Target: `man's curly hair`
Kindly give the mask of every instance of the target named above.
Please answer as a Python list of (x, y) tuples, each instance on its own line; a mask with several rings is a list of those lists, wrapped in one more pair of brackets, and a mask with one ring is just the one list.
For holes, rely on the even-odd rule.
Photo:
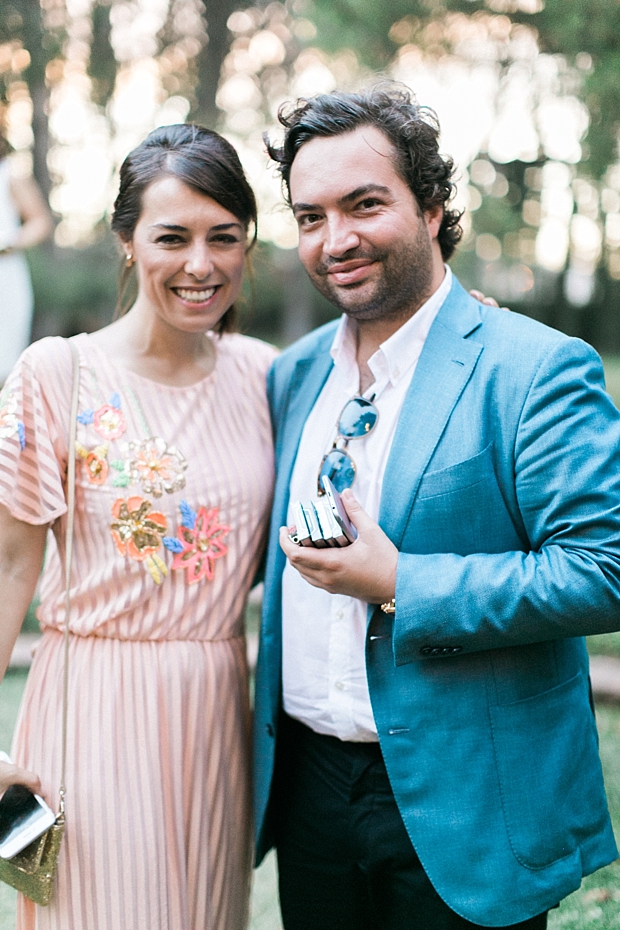
[(412, 93), (406, 87), (382, 84), (362, 93), (335, 92), (297, 101), (292, 109), (286, 104), (279, 108), (278, 118), (285, 130), (284, 142), (279, 146), (265, 138), (268, 153), (276, 163), (283, 182), (285, 198), (290, 206), (290, 174), (293, 161), (300, 148), (313, 138), (334, 136), (349, 132), (365, 125), (375, 126), (387, 136), (396, 151), (395, 167), (412, 192), (422, 213), (438, 205), (443, 205), (444, 212), (438, 239), (444, 261), (450, 259), (463, 233), (459, 223), (462, 212), (446, 209), (456, 190), (453, 180), (454, 164), (451, 158), (439, 154), (439, 123), (433, 110), (418, 105)]

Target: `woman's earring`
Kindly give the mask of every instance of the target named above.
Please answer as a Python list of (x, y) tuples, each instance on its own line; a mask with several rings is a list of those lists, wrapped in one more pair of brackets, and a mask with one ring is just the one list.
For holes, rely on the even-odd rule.
[(126, 253), (126, 267), (128, 268), (132, 266), (134, 262), (133, 255), (132, 253)]

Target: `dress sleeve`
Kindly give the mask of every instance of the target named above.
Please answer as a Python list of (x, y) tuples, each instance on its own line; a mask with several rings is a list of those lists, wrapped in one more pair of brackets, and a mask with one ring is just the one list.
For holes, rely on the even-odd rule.
[(64, 486), (67, 464), (67, 439), (69, 426), (71, 379), (71, 357), (68, 345), (62, 339), (45, 339), (28, 348), (19, 359), (0, 394), (0, 501), (15, 518), (34, 525), (49, 524), (67, 511)]

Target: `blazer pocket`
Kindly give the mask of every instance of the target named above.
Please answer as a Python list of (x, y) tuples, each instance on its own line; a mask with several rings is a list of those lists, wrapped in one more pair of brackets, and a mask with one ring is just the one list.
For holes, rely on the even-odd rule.
[(580, 671), (576, 676), (558, 686), (529, 698), (509, 704), (490, 707), (493, 741), (504, 817), (510, 845), (517, 860), (529, 870), (542, 869), (571, 854), (585, 841), (606, 825), (608, 816), (605, 800), (594, 718), (588, 702), (588, 689)]
[(421, 479), (417, 496), (420, 501), (466, 488), (487, 480), (491, 477), (495, 480), (492, 456), (492, 441), (481, 452), (470, 458), (439, 470), (428, 472)]

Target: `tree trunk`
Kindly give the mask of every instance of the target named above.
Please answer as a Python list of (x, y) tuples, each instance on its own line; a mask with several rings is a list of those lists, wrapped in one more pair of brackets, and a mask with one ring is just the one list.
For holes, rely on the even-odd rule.
[(229, 49), (231, 36), (227, 27), (228, 18), (240, 5), (234, 0), (206, 0), (206, 9), (208, 40), (198, 57), (198, 84), (196, 91), (197, 106), (192, 118), (215, 130), (219, 119), (220, 112), (216, 104), (216, 97), (222, 66)]

